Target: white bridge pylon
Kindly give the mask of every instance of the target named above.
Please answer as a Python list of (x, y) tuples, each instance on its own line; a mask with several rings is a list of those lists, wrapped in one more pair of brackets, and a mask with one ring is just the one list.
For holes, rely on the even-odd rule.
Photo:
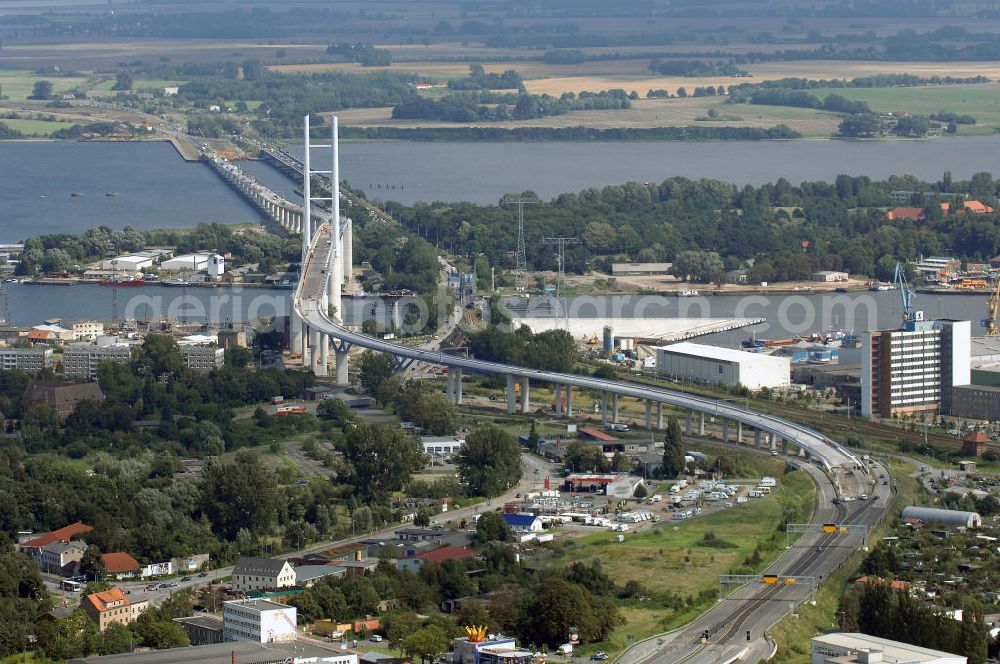
[[(341, 219), (339, 181), (339, 123), (336, 115), (330, 115), (331, 135), (329, 144), (313, 144), (311, 135), (310, 118), (307, 114), (304, 118), (302, 184), (305, 222), (302, 229), (301, 278), (306, 278), (304, 273), (312, 247), (325, 241), (329, 248), (324, 280), (316, 304), (331, 312), (331, 318), (343, 324), (343, 286), (351, 279), (353, 255), (353, 231), (351, 219)], [(327, 376), (331, 341), (334, 346), (337, 384), (348, 384), (347, 345), (340, 340), (333, 340), (326, 334), (317, 329), (312, 329), (298, 313), (293, 311), (291, 315), (290, 351), (300, 353), (303, 366), (309, 366), (317, 376)], [(329, 168), (313, 168), (313, 150), (328, 151)], [(313, 192), (313, 176), (330, 181), (329, 192)], [(319, 214), (314, 216), (313, 204), (329, 204), (329, 215), (322, 214), (326, 206), (317, 205)]]

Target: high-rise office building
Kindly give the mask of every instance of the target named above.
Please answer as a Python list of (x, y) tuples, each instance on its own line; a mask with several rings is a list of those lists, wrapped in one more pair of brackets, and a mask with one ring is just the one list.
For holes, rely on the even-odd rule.
[(970, 384), (971, 323), (967, 321), (941, 320), (924, 320), (918, 311), (913, 319), (905, 322), (900, 329), (871, 331), (862, 335), (863, 346), (861, 375), (862, 415), (888, 418), (893, 416), (927, 412), (950, 412), (954, 386)]

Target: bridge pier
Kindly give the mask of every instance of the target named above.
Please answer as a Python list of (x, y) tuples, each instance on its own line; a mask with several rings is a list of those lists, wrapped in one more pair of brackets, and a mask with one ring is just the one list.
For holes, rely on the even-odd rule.
[(619, 419), (619, 395), (615, 392), (612, 396), (612, 421), (617, 424)]
[(506, 377), (507, 381), (506, 395), (507, 403), (507, 413), (510, 415), (514, 415), (516, 408), (516, 398), (515, 379), (513, 375), (508, 374)]
[(289, 351), (300, 353), (302, 344), (303, 322), (296, 311), (293, 309), (290, 315), (289, 322)]
[(743, 443), (743, 424), (740, 420), (737, 423), (737, 436), (736, 441), (739, 445)]
[(656, 407), (656, 426), (657, 430), (664, 430), (663, 409), (663, 402), (657, 402)]
[(557, 383), (554, 387), (554, 412), (556, 417), (561, 418), (563, 414), (562, 391), (562, 386)]
[(601, 419), (602, 425), (607, 425), (608, 421), (607, 413), (608, 399), (608, 394), (605, 389), (601, 394)]
[(321, 375), (320, 363), (321, 357), (321, 351), (320, 347), (321, 335), (320, 331), (316, 329), (311, 329), (309, 339), (311, 349), (310, 352), (310, 361), (312, 372), (316, 375)]
[(530, 383), (528, 377), (523, 377), (521, 380), (521, 410), (522, 414), (528, 414), (530, 411)]
[(690, 436), (692, 435), (692, 411), (688, 410), (686, 412), (685, 435)]
[(721, 438), (723, 442), (728, 442), (729, 438), (729, 420), (725, 418), (722, 421), (722, 434)]
[(463, 403), (462, 380), (463, 376), (461, 367), (456, 367), (451, 370), (451, 372), (454, 376), (454, 399), (456, 405), (462, 405)]
[(564, 387), (566, 394), (566, 417), (572, 417), (573, 409), (573, 391), (571, 385), (567, 385)]
[(705, 436), (705, 415), (702, 411), (699, 415), (699, 421), (698, 436)]
[(324, 333), (320, 333), (319, 338), (319, 358), (317, 376), (328, 376), (329, 349), (329, 337)]
[(348, 351), (346, 348), (342, 350), (335, 350), (335, 364), (336, 384), (339, 386), (345, 386), (349, 384), (349, 372)]
[(759, 430), (754, 430), (754, 446), (757, 450), (761, 448), (761, 444), (762, 432)]
[[(343, 282), (348, 285), (351, 282), (353, 269), (353, 221), (349, 218), (345, 218), (345, 228), (343, 238)], [(339, 197), (339, 190), (332, 195)]]
[(781, 448), (782, 454), (787, 455), (788, 451), (788, 440), (782, 437), (781, 442)]
[(645, 405), (645, 428), (651, 430), (652, 428), (652, 403), (650, 400), (646, 400)]

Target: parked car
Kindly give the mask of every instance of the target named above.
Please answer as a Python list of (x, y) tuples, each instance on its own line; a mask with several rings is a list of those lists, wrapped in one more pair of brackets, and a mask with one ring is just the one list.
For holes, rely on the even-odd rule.
[(188, 576), (185, 576), (181, 578), (181, 582), (188, 582), (192, 580), (192, 577)]
[(594, 654), (590, 657), (591, 661), (603, 661), (608, 659), (608, 655), (602, 651)]
[(371, 641), (375, 642), (379, 642), (383, 641), (383, 637), (381, 635), (377, 634), (372, 634), (370, 638)]
[(207, 572), (202, 572), (198, 574), (199, 579), (200, 578), (205, 578), (209, 575), (208, 574)]

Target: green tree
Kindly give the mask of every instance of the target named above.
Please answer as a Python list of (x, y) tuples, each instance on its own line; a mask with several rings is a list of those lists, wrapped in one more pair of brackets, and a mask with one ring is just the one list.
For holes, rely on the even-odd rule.
[(436, 625), (429, 625), (413, 632), (402, 641), (402, 649), (408, 655), (414, 657), (420, 657), (423, 662), (433, 662), (436, 657), (447, 650), (450, 640), (442, 628)]
[(112, 87), (112, 90), (117, 91), (124, 91), (131, 90), (133, 86), (133, 78), (130, 72), (118, 72), (116, 75), (116, 80)]
[(348, 430), (345, 443), (345, 456), (352, 469), (352, 482), (358, 495), (366, 502), (379, 503), (387, 499), (390, 493), (401, 490), (409, 480), (412, 474), (422, 468), (425, 462), (425, 457), (418, 441), (399, 428), (365, 422)]
[(416, 631), (419, 627), (420, 623), (419, 619), (415, 613), (411, 611), (391, 611), (383, 617), (381, 626), (383, 634), (389, 645), (395, 649), (402, 651), (402, 645), (406, 637)]
[[(359, 368), (359, 381), (363, 389), (377, 398), (379, 386), (386, 380), (395, 374), (396, 364), (394, 358), (389, 353), (377, 353), (371, 350), (367, 350), (362, 353)], [(381, 406), (386, 404), (380, 401)]]
[(256, 534), (268, 532), (275, 522), (280, 499), (277, 482), (273, 473), (262, 463), (257, 455), (251, 452), (240, 451), (231, 462), (213, 461), (206, 467), (201, 492), (201, 508), (219, 534), (226, 539), (234, 539), (240, 528), (245, 528)]
[(101, 556), (100, 548), (94, 545), (89, 545), (85, 551), (79, 563), (79, 572), (87, 579), (91, 581), (100, 581), (104, 576), (106, 569), (104, 562)]
[(472, 495), (493, 497), (516, 485), (522, 474), (519, 445), (512, 435), (497, 426), (491, 424), (478, 427), (467, 435), (465, 443), (459, 450), (456, 460), (459, 477)]
[(474, 271), (476, 275), (477, 289), (480, 293), (488, 293), (491, 289), (492, 279), (491, 277), (492, 273), (489, 261), (485, 254), (478, 254), (474, 263)]
[(107, 655), (131, 652), (134, 642), (134, 638), (130, 630), (127, 626), (120, 623), (111, 623), (105, 629), (97, 641), (97, 646), (96, 650), (98, 655)]
[(180, 374), (184, 367), (184, 363), (177, 342), (172, 336), (165, 334), (149, 334), (145, 338), (133, 362), (134, 370), (139, 374), (148, 374), (155, 377)]
[(667, 478), (677, 478), (684, 470), (684, 458), (685, 454), (684, 445), (684, 440), (679, 423), (676, 417), (672, 416), (668, 419), (668, 424), (665, 435), (662, 469), (662, 477)]
[(571, 472), (604, 472), (607, 468), (607, 461), (600, 447), (591, 445), (579, 440), (573, 440), (567, 448), (564, 458), (564, 463)]
[(411, 380), (406, 383), (396, 400), (396, 411), (403, 418), (422, 428), (425, 432), (435, 435), (447, 435), (453, 433), (456, 427), (457, 417), (455, 407), (443, 393), (432, 389), (420, 381)]
[(40, 80), (33, 83), (32, 93), (29, 98), (36, 100), (46, 100), (51, 98), (53, 93), (53, 85), (50, 81), (44, 80)]
[(510, 529), (499, 513), (491, 511), (488, 511), (481, 514), (476, 524), (476, 530), (475, 539), (477, 543), (484, 544), (491, 542), (506, 542), (510, 536)]
[(644, 483), (639, 483), (634, 491), (633, 495), (636, 499), (641, 500), (648, 496), (648, 490)]

